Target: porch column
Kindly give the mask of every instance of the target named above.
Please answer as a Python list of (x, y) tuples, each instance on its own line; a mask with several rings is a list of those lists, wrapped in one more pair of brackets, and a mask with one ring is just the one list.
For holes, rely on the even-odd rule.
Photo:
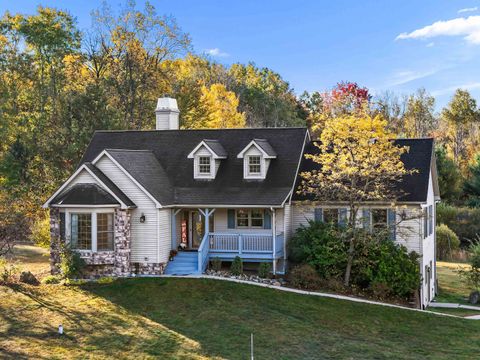
[(273, 273), (275, 276), (276, 272), (276, 210), (273, 208), (271, 208), (272, 212), (272, 230), (273, 242), (272, 246), (273, 250)]
[(172, 250), (176, 250), (177, 246), (177, 241), (176, 222), (176, 215), (183, 209), (172, 209), (171, 216), (171, 248)]

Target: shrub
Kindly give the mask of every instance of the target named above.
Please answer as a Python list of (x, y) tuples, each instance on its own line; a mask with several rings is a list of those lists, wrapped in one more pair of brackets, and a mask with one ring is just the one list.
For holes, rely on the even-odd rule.
[(463, 247), (468, 247), (470, 242), (471, 241), (476, 238), (477, 234), (480, 234), (480, 209), (478, 208), (456, 207), (444, 204), (437, 204), (437, 220), (438, 224), (446, 224), (450, 229), (456, 233)]
[(308, 264), (305, 264), (294, 267), (289, 275), (289, 279), (292, 286), (296, 288), (310, 290), (314, 290), (319, 288), (321, 281), (320, 277), (314, 267)]
[(233, 261), (231, 265), (230, 271), (233, 275), (237, 276), (243, 274), (243, 264), (242, 259), (238, 256), (236, 256)]
[(61, 258), (60, 268), (63, 276), (67, 279), (77, 278), (81, 276), (85, 265), (85, 261), (81, 258), (79, 253), (74, 251), (67, 245), (63, 245), (61, 249), (60, 259)]
[(300, 227), (289, 243), (289, 258), (292, 262), (297, 264), (306, 263), (314, 267), (321, 276), (326, 278), (343, 276), (347, 259), (347, 247), (346, 243), (340, 240), (340, 230), (334, 226), (320, 222), (310, 221), (308, 225)]
[(97, 283), (100, 284), (110, 284), (114, 282), (115, 280), (115, 278), (107, 276), (108, 277), (102, 277), (97, 280)]
[(436, 229), (437, 239), (437, 256), (439, 260), (452, 259), (452, 252), (458, 250), (460, 246), (460, 241), (455, 233), (448, 226), (444, 224), (440, 224)]
[(40, 283), (36, 277), (29, 271), (22, 271), (20, 275), (19, 281), (23, 283), (36, 286), (40, 284)]
[(17, 267), (13, 264), (7, 261), (6, 259), (0, 258), (0, 282), (7, 283), (13, 282), (15, 280), (15, 276), (18, 272), (19, 271)]
[(41, 282), (44, 284), (58, 284), (61, 282), (61, 278), (59, 276), (53, 275), (49, 275), (45, 277), (44, 277)]
[(48, 248), (50, 243), (50, 220), (48, 216), (44, 219), (36, 220), (32, 227), (31, 238), (36, 245), (43, 247)]
[(265, 262), (261, 262), (258, 269), (258, 276), (261, 278), (268, 278), (270, 275), (271, 270), (271, 266), (270, 263)]
[(377, 286), (382, 283), (383, 289), (391, 289), (384, 295), (390, 295), (407, 298), (418, 289), (421, 280), (417, 254), (413, 252), (409, 254), (405, 247), (394, 243), (391, 241), (383, 241), (378, 243), (376, 251), (370, 252), (368, 256), (372, 258), (372, 262), (376, 262), (376, 266), (372, 270), (371, 284)]
[(212, 269), (215, 271), (220, 271), (222, 267), (222, 262), (220, 258), (218, 257), (214, 257), (211, 262)]
[(471, 268), (467, 270), (459, 270), (460, 276), (464, 279), (468, 286), (475, 290), (480, 290), (480, 237), (477, 237), (476, 241), (471, 243), (469, 249), (469, 261)]

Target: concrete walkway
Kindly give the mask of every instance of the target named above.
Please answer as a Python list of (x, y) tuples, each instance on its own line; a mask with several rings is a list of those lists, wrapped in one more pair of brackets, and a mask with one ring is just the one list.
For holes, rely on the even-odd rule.
[(415, 311), (423, 313), (426, 313), (438, 316), (459, 318), (464, 319), (480, 320), (480, 316), (464, 317), (455, 315), (436, 312), (425, 310), (411, 308), (399, 305), (392, 304), (369, 300), (350, 296), (327, 293), (315, 292), (280, 286), (277, 286), (249, 281), (209, 275), (188, 275), (184, 276), (168, 275), (162, 275), (159, 277), (188, 278), (197, 278), (210, 279), (240, 283), (269, 288), (281, 291), (289, 292), (304, 295), (316, 296), (336, 299), (381, 306), (396, 308), (409, 311)]
[(466, 305), (454, 303), (439, 303), (433, 302), (428, 306), (431, 307), (438, 308), (459, 309), (464, 309), (469, 310), (478, 311), (478, 315), (465, 316), (461, 318), (463, 318), (473, 320), (480, 320), (480, 306)]

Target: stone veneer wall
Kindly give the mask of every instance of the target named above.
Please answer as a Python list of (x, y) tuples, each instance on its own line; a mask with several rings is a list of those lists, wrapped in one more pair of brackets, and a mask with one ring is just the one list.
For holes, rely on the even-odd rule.
[[(114, 247), (114, 251), (90, 252), (82, 251), (81, 256), (84, 260), (86, 264), (86, 268), (84, 269), (85, 277), (90, 278), (97, 278), (105, 276), (124, 277), (132, 275), (162, 275), (167, 263), (131, 263), (131, 211), (116, 208), (114, 218), (114, 228), (115, 234)], [(60, 254), (61, 243), (60, 234), (60, 213), (58, 208), (50, 208), (51, 258), (51, 274), (59, 274)]]
[(60, 273), (59, 265), (60, 263), (60, 248), (61, 244), (60, 233), (60, 213), (58, 208), (50, 208), (50, 234), (51, 238), (50, 247), (50, 264), (51, 274), (55, 275)]

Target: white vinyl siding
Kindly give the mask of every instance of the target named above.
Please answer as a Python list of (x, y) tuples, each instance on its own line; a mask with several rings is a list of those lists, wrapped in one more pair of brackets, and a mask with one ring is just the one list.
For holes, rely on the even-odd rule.
[[(106, 156), (103, 156), (95, 165), (108, 177), (113, 180), (116, 185), (136, 204), (137, 208), (132, 209), (131, 218), (131, 245), (132, 249), (131, 258), (131, 262), (137, 262), (156, 263), (159, 256), (158, 237), (157, 209), (155, 204), (131, 179)], [(145, 215), (145, 222), (141, 224), (140, 219), (142, 214)], [(162, 253), (161, 258), (166, 257)]]
[(158, 254), (159, 258), (158, 262), (163, 263), (167, 262), (169, 258), (169, 254), (171, 249), (171, 209), (159, 209), (158, 212), (158, 248), (159, 252)]
[(104, 187), (95, 180), (95, 179), (87, 170), (83, 169), (65, 188), (62, 192), (62, 193), (69, 189), (71, 189), (74, 185), (81, 184), (96, 184), (103, 188)]

